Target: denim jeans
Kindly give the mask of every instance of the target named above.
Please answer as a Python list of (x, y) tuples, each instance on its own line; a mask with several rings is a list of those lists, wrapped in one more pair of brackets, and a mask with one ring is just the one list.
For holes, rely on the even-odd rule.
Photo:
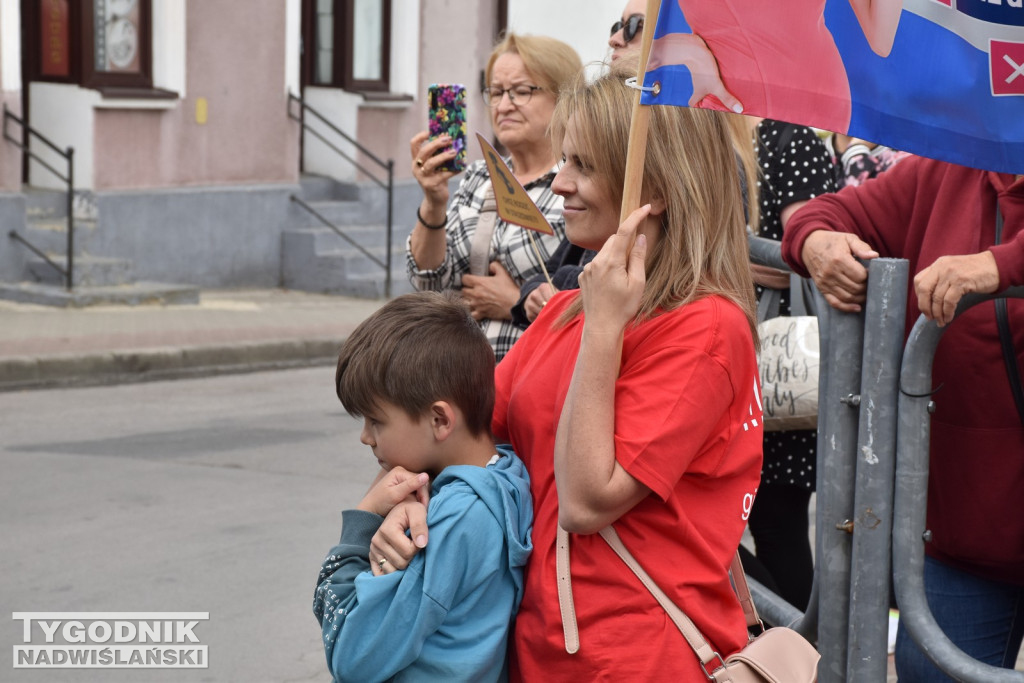
[[(1024, 587), (988, 580), (963, 572), (926, 555), (924, 569), (924, 584), (928, 604), (940, 628), (963, 651), (975, 659), (994, 666), (1013, 669), (1024, 637)], [(895, 656), (896, 670), (900, 683), (936, 683), (954, 681), (935, 666), (919, 648), (906, 631), (902, 619), (898, 628)]]

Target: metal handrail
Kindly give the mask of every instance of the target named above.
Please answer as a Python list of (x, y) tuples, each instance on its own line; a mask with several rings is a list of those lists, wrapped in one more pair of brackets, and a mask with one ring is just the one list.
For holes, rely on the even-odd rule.
[(318, 212), (311, 206), (293, 193), (290, 197), (291, 201), (295, 202), (317, 218), (327, 227), (331, 229), (342, 238), (379, 266), (387, 268), (386, 264), (375, 256), (336, 226), (328, 219)]
[[(390, 299), (392, 280), (391, 255), (393, 244), (393, 204), (394, 182), (394, 160), (384, 161), (328, 120), (326, 117), (306, 103), (303, 99), (289, 92), (288, 97), (288, 116), (299, 123), (302, 130), (311, 134), (351, 164), (386, 192), (386, 249), (384, 262), (379, 260), (351, 238), (340, 228), (317, 212), (305, 202), (293, 195), (291, 199), (318, 218), (323, 223), (385, 270), (385, 297)], [(325, 126), (353, 146), (386, 172), (386, 180), (382, 180), (351, 156), (331, 142), (319, 131), (309, 125), (305, 120), (306, 112), (312, 114)], [(300, 108), (298, 117), (292, 111), (292, 102), (297, 102)]]
[[(74, 221), (73, 208), (74, 186), (74, 148), (70, 146), (63, 151), (47, 138), (9, 110), (6, 103), (3, 108), (3, 138), (13, 144), (27, 156), (41, 165), (67, 184), (66, 210), (67, 214), (67, 235), (66, 266), (62, 268), (43, 252), (14, 230), (9, 231), (9, 237), (25, 245), (64, 277), (66, 289), (70, 292), (73, 288), (74, 250)], [(49, 147), (56, 153), (66, 159), (68, 169), (65, 176), (29, 148), (29, 140), (33, 136)], [(23, 131), (29, 133), (24, 143), (8, 134), (8, 121), (13, 121), (21, 126)]]

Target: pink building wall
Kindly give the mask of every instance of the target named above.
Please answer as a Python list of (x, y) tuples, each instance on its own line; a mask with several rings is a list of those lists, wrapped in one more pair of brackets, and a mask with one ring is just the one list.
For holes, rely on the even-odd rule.
[[(0, 192), (16, 192), (21, 190), (21, 156), (19, 150), (0, 136)], [(20, 117), (21, 113), (21, 90), (12, 90), (11, 87), (17, 85), (3, 82), (4, 69), (0, 68), (0, 110), (5, 106)], [(4, 26), (4, 14), (0, 12), (0, 36), (5, 36), (5, 32), (16, 31), (18, 27)]]
[[(187, 28), (186, 96), (172, 110), (106, 109), (96, 110), (94, 183), (97, 190), (233, 184), (295, 183), (298, 177), (298, 136), (296, 124), (287, 118), (285, 82), (285, 3), (278, 0), (247, 0), (242, 12), (236, 0), (208, 0), (188, 3)], [(207, 122), (197, 122), (197, 103), (201, 97), (206, 100)]]
[(482, 158), (475, 136), (478, 131), (490, 140), (492, 136), (488, 112), (479, 95), (479, 76), (493, 47), (496, 21), (496, 3), (473, 0), (423, 0), (422, 5), (419, 56), (420, 86), (411, 107), (400, 109), (360, 108), (358, 125), (360, 138), (381, 158), (395, 159), (395, 177), (399, 180), (412, 178), (409, 140), (418, 132), (426, 129), (428, 109), (425, 90), (432, 82), (461, 83), (467, 87), (468, 135), (468, 157), (470, 161)]
[[(11, 143), (0, 137), (0, 192), (17, 192), (21, 190), (21, 152)], [(17, 91), (4, 91), (0, 83), (0, 109), (4, 105), (16, 115), (21, 116), (21, 93)], [(12, 126), (10, 132), (15, 136), (20, 135), (20, 129)]]

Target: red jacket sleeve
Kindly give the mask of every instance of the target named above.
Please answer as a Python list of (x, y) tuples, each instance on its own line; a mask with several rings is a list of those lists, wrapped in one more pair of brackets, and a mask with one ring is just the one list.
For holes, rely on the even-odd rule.
[(922, 199), (918, 194), (918, 176), (923, 172), (922, 158), (908, 158), (879, 176), (855, 187), (848, 187), (837, 193), (819, 196), (811, 200), (794, 214), (787, 225), (782, 242), (782, 257), (802, 277), (809, 277), (801, 254), (804, 242), (813, 231), (824, 230), (852, 233), (864, 240), (883, 256), (895, 257), (902, 253), (908, 224), (916, 201), (920, 203)]

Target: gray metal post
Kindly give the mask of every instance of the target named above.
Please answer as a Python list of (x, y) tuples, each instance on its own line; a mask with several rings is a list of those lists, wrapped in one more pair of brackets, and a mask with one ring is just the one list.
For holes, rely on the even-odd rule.
[[(923, 578), (929, 460), (931, 385), (931, 373), (935, 350), (944, 330), (922, 316), (914, 326), (905, 348), (900, 383), (896, 481), (894, 505), (893, 561), (896, 596), (900, 605), (900, 622), (924, 653), (941, 669), (954, 678), (971, 683), (1024, 683), (1024, 673), (990, 666), (973, 659), (954, 645), (938, 626), (927, 603)], [(971, 306), (996, 297), (969, 295), (962, 300), (957, 310), (958, 315)], [(1024, 298), (1024, 286), (1006, 290), (1003, 295)]]
[(825, 395), (819, 397), (819, 444), (823, 446), (818, 455), (816, 528), (817, 532), (816, 575), (819, 594), (818, 649), (822, 657), (819, 672), (819, 683), (843, 683), (846, 679), (850, 576), (851, 538), (848, 529), (853, 516), (856, 442), (863, 339), (863, 314), (851, 314), (833, 310), (829, 313), (829, 338), (827, 354), (822, 359), (828, 367)]
[(870, 261), (865, 316), (858, 443), (854, 500), (847, 675), (848, 681), (884, 681), (887, 674), (887, 638), (891, 556), (892, 503), (895, 472), (896, 425), (900, 366), (904, 337), (909, 264), (907, 260), (878, 258)]

